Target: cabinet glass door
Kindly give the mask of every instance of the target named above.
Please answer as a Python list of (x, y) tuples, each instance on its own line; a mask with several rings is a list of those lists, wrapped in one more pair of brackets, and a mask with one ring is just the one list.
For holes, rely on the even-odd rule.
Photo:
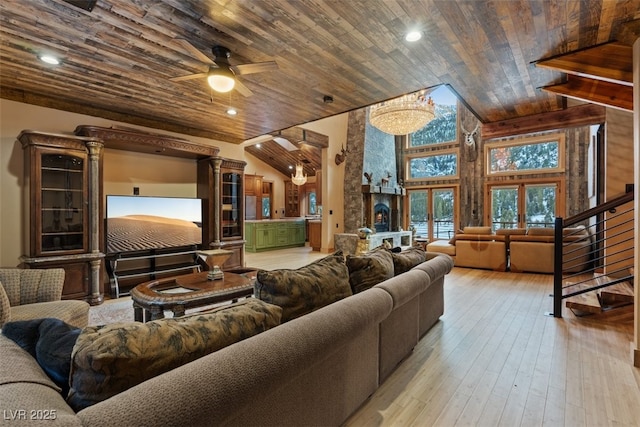
[(78, 156), (55, 154), (41, 154), (41, 196), (40, 213), (41, 225), (40, 236), (41, 252), (76, 251), (83, 251), (85, 244), (85, 224), (86, 218), (84, 194), (84, 159)]
[(242, 181), (242, 174), (236, 173), (222, 173), (222, 238), (235, 237), (242, 237), (242, 231), (240, 226), (242, 215), (242, 206), (241, 201), (243, 196)]

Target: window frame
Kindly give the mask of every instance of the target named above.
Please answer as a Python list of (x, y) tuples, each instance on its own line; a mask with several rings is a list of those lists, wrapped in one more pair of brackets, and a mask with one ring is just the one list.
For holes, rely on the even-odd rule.
[[(407, 153), (405, 159), (405, 181), (408, 182), (435, 181), (450, 180), (456, 180), (460, 178), (460, 155), (458, 147), (447, 148), (447, 149), (423, 151), (419, 152)], [(411, 161), (415, 159), (426, 158), (439, 156), (454, 154), (456, 158), (456, 171), (454, 175), (444, 175), (428, 177), (411, 177)]]
[(556, 200), (555, 213), (556, 217), (563, 216), (566, 208), (566, 182), (564, 177), (558, 176), (517, 180), (497, 181), (493, 181), (485, 183), (484, 194), (485, 201), (484, 214), (484, 223), (491, 226), (494, 229), (492, 214), (493, 208), (492, 203), (491, 190), (496, 187), (513, 187), (517, 188), (518, 194), (518, 216), (517, 225), (520, 229), (526, 227), (526, 215), (523, 213), (526, 212), (526, 201), (524, 197), (524, 192), (527, 186), (535, 186), (552, 184), (556, 186)]
[[(532, 137), (528, 137), (515, 140), (505, 140), (494, 142), (488, 142), (484, 144), (484, 155), (486, 168), (485, 172), (487, 177), (508, 176), (541, 175), (564, 173), (566, 168), (565, 164), (566, 160), (565, 153), (566, 145), (564, 133), (554, 133)], [(535, 169), (500, 171), (491, 171), (491, 150), (497, 149), (539, 144), (547, 142), (557, 142), (558, 146), (558, 164), (556, 168)]]

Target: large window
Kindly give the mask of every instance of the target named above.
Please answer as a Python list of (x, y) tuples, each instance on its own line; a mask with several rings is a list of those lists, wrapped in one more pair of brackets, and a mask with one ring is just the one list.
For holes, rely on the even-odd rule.
[(436, 144), (454, 142), (457, 140), (457, 99), (446, 85), (441, 85), (429, 94), (435, 104), (435, 118), (424, 127), (409, 135), (409, 148), (420, 147)]
[(486, 162), (488, 175), (496, 175), (501, 174), (516, 175), (537, 173), (564, 172), (564, 134), (555, 134), (541, 137), (529, 138), (516, 141), (491, 143), (485, 145)]
[(489, 189), (490, 199), (491, 224), (494, 230), (508, 228), (553, 227), (555, 218), (560, 211), (559, 200), (561, 181), (547, 182), (523, 183), (504, 185), (491, 185)]
[(455, 188), (449, 187), (431, 188), (416, 190), (410, 190), (408, 193), (409, 207), (408, 205), (409, 219), (408, 224), (416, 230), (416, 236), (428, 238), (429, 240), (440, 239), (447, 239), (451, 238), (455, 229), (455, 209), (456, 193)]
[(457, 178), (458, 174), (458, 156), (457, 152), (451, 151), (438, 151), (438, 154), (422, 155), (408, 158), (408, 180), (427, 179)]

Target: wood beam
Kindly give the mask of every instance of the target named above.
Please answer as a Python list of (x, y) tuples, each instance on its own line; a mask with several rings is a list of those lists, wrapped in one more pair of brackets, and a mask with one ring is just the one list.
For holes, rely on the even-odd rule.
[(527, 116), (514, 119), (482, 124), (482, 139), (485, 140), (558, 129), (596, 124), (605, 122), (606, 109), (602, 106), (591, 104), (586, 104), (568, 108), (563, 110)]
[(75, 113), (98, 117), (130, 124), (193, 136), (205, 138), (227, 142), (235, 144), (241, 144), (243, 140), (219, 133), (212, 132), (202, 129), (190, 126), (186, 126), (166, 120), (149, 117), (144, 117), (128, 112), (120, 112), (113, 110), (108, 110), (85, 103), (79, 103), (41, 94), (0, 86), (0, 98), (33, 105)]
[(295, 145), (305, 144), (320, 148), (327, 148), (329, 144), (328, 136), (309, 130), (298, 127), (293, 127), (284, 129), (277, 134), (287, 139)]
[(631, 46), (616, 42), (612, 42), (549, 58), (540, 60), (535, 63), (536, 67), (544, 68), (562, 72), (572, 75), (590, 78), (598, 80), (611, 82), (633, 87), (633, 62)]
[(542, 90), (559, 95), (600, 105), (607, 106), (627, 111), (633, 111), (633, 87), (613, 83), (606, 81), (602, 81), (571, 75), (565, 83), (543, 87)]

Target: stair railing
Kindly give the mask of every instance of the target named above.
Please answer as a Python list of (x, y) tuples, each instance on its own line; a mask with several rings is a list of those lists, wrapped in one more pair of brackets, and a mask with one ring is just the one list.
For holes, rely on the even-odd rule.
[[(562, 318), (562, 301), (567, 298), (628, 281), (633, 284), (633, 277), (628, 267), (633, 264), (634, 211), (633, 207), (620, 209), (620, 207), (634, 200), (633, 190), (614, 199), (569, 218), (565, 219), (559, 217), (555, 219), (553, 310), (554, 317)], [(590, 239), (588, 257), (584, 261), (584, 239)], [(576, 225), (582, 225), (589, 235), (585, 235), (583, 230), (576, 230)], [(606, 276), (598, 273), (606, 270)]]

